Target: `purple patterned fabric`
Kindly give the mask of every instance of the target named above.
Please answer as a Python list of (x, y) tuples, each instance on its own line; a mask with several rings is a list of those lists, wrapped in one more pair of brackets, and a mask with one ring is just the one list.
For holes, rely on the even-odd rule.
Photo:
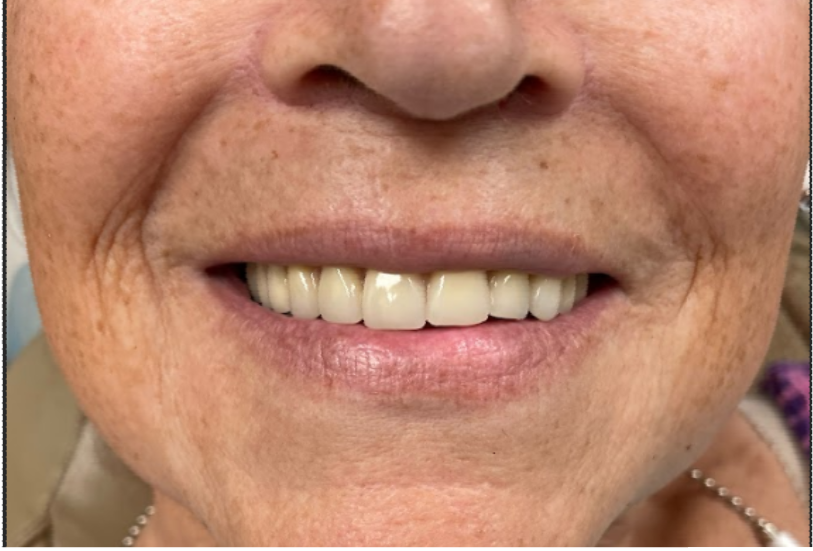
[(803, 363), (780, 362), (770, 366), (766, 373), (762, 386), (763, 391), (773, 398), (782, 412), (788, 425), (791, 429), (805, 454), (806, 459), (810, 457), (811, 407), (811, 365)]

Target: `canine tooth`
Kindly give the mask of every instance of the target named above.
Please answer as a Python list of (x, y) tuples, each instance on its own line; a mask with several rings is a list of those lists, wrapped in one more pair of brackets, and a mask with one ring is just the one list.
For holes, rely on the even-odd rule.
[(530, 313), (535, 317), (543, 321), (549, 321), (555, 318), (559, 311), (559, 305), (561, 300), (562, 280), (557, 278), (540, 275), (533, 275), (530, 279), (531, 294), (530, 307)]
[(490, 315), (497, 318), (514, 319), (524, 319), (529, 314), (530, 300), (530, 285), (529, 276), (525, 273), (513, 271), (499, 271), (492, 274), (490, 278)]
[(418, 274), (396, 274), (384, 273), (373, 270), (368, 270), (364, 284), (362, 307), (364, 324), (368, 327), (374, 329), (420, 329), (425, 325), (426, 317), (426, 288), (424, 277)]
[(290, 303), (290, 297), (287, 280), (287, 272), (284, 266), (270, 265), (266, 267), (266, 275), (268, 302), (267, 306), (279, 313), (285, 313), (290, 312), (291, 308)]
[(289, 266), (287, 274), (287, 278), (289, 287), (291, 312), (294, 317), (306, 319), (314, 319), (319, 316), (318, 297), (319, 269), (301, 266)]
[(319, 311), (322, 318), (327, 321), (343, 324), (356, 324), (362, 320), (362, 297), (364, 285), (362, 273), (358, 270), (350, 268), (327, 267), (322, 270), (320, 278), (318, 295), (319, 303)]
[(440, 271), (433, 273), (430, 277), (427, 289), (427, 321), (431, 324), (437, 326), (467, 326), (479, 324), (487, 320), (490, 307), (490, 298), (488, 280), (485, 271), (466, 271), (462, 272)]
[(560, 314), (570, 312), (575, 304), (576, 288), (576, 276), (572, 276), (564, 279), (562, 283), (561, 299), (558, 310)]
[(586, 297), (588, 289), (589, 282), (589, 278), (588, 274), (580, 274), (576, 276), (576, 283), (574, 304), (576, 304)]

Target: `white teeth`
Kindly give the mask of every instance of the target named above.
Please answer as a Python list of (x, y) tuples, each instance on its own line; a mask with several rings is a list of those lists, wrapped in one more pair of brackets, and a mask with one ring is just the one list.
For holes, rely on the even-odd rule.
[(319, 273), (318, 269), (300, 266), (289, 266), (287, 275), (290, 297), (290, 302), (291, 312), (294, 317), (306, 319), (314, 319), (319, 317), (318, 294)]
[(367, 327), (375, 329), (400, 329), (404, 330), (419, 329), (425, 325), (426, 319), (425, 307), (426, 301), (426, 290), (423, 276), (415, 274), (391, 274), (368, 270), (364, 284), (363, 299), (363, 315), (364, 323)]
[(561, 298), (559, 306), (559, 314), (570, 312), (574, 305), (576, 293), (576, 285), (577, 285), (575, 276), (568, 277), (563, 280), (562, 285)]
[(267, 306), (279, 313), (285, 313), (290, 312), (291, 308), (290, 303), (290, 295), (287, 280), (287, 272), (284, 267), (273, 265), (268, 265), (266, 274), (268, 302)]
[(484, 271), (466, 271), (464, 272), (435, 272), (430, 276), (427, 292), (427, 321), (431, 324), (437, 326), (465, 326), (476, 325), (487, 320), (490, 307), (490, 297), (488, 281)]
[(589, 275), (581, 274), (562, 278), (505, 270), (492, 272), (478, 271), (438, 271), (426, 276), (418, 274), (397, 274), (346, 267), (314, 267), (247, 264), (246, 275), (250, 294), (254, 300), (279, 313), (290, 313), (295, 318), (314, 319), (320, 317), (329, 322), (341, 324), (356, 324), (360, 322), (373, 329), (410, 330), (423, 328), (428, 323), (434, 326), (471, 326), (485, 322), (489, 317), (521, 321), (530, 315), (542, 321), (551, 321), (559, 315), (570, 312), (587, 295)]
[(535, 275), (530, 278), (531, 295), (530, 304), (530, 313), (535, 317), (543, 321), (549, 321), (553, 319), (558, 315), (561, 298), (562, 283), (561, 279), (545, 276)]
[(530, 283), (528, 274), (512, 271), (499, 271), (492, 274), (490, 278), (490, 315), (497, 318), (512, 319), (523, 319), (528, 316), (530, 304)]
[(322, 269), (319, 285), (318, 298), (320, 316), (327, 321), (343, 324), (354, 324), (362, 321), (362, 297), (364, 286), (363, 276), (360, 270), (349, 268), (335, 268), (331, 267)]
[(247, 265), (246, 276), (250, 293), (252, 297), (257, 301), (264, 304), (264, 300), (266, 295), (266, 288), (267, 284), (265, 274), (266, 266), (264, 265), (250, 263)]

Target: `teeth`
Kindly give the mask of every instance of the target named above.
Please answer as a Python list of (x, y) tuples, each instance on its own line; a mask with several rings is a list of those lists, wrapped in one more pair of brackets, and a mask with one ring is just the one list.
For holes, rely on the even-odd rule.
[(251, 296), (257, 301), (265, 305), (267, 298), (267, 283), (265, 275), (266, 266), (257, 264), (247, 264), (246, 277)]
[(367, 327), (375, 329), (399, 329), (406, 330), (423, 328), (426, 321), (426, 287), (424, 277), (416, 274), (390, 274), (369, 270), (365, 279), (363, 295), (363, 315), (364, 323)]
[(561, 297), (558, 310), (560, 314), (570, 312), (574, 305), (576, 293), (576, 277), (566, 277), (562, 283), (562, 288)]
[(285, 268), (280, 266), (268, 265), (266, 275), (268, 304), (262, 303), (277, 312), (282, 313), (286, 313), (291, 311), (290, 300), (290, 296), (287, 279), (287, 272)]
[(356, 324), (362, 320), (362, 297), (364, 286), (363, 276), (360, 270), (349, 268), (331, 268), (322, 269), (318, 292), (318, 305), (321, 316), (327, 321), (343, 324)]
[(530, 304), (530, 285), (529, 276), (525, 273), (510, 271), (500, 271), (492, 274), (490, 280), (490, 315), (497, 318), (512, 319), (523, 319), (528, 316)]
[(530, 277), (530, 292), (531, 296), (530, 301), (530, 313), (535, 317), (543, 321), (549, 321), (555, 318), (559, 311), (559, 305), (561, 301), (562, 287), (562, 279), (545, 276), (535, 275)]
[(484, 271), (439, 271), (425, 276), (418, 274), (397, 274), (346, 267), (315, 267), (247, 264), (246, 274), (249, 290), (254, 300), (279, 313), (289, 313), (295, 318), (314, 319), (320, 317), (329, 322), (341, 324), (356, 324), (360, 322), (373, 329), (409, 330), (420, 329), (428, 323), (434, 326), (469, 326), (483, 323), (488, 317), (521, 320), (530, 315), (542, 321), (549, 321), (572, 310), (587, 294), (589, 275), (581, 274), (561, 278), (506, 270), (488, 273)]
[(287, 275), (290, 297), (290, 304), (291, 312), (294, 317), (306, 319), (314, 319), (319, 317), (318, 294), (319, 273), (317, 269), (300, 266), (290, 266)]
[(484, 271), (467, 271), (465, 272), (436, 272), (430, 277), (427, 292), (427, 321), (431, 324), (437, 326), (463, 326), (476, 325), (483, 322), (488, 318), (490, 306), (490, 296), (488, 280)]

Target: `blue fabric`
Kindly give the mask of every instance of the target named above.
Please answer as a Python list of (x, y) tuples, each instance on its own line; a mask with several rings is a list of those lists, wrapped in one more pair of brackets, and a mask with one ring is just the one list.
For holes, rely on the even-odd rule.
[(30, 269), (26, 263), (11, 276), (11, 283), (7, 300), (6, 308), (7, 315), (5, 356), (6, 364), (14, 359), (21, 349), (40, 331), (41, 323), (34, 293)]

